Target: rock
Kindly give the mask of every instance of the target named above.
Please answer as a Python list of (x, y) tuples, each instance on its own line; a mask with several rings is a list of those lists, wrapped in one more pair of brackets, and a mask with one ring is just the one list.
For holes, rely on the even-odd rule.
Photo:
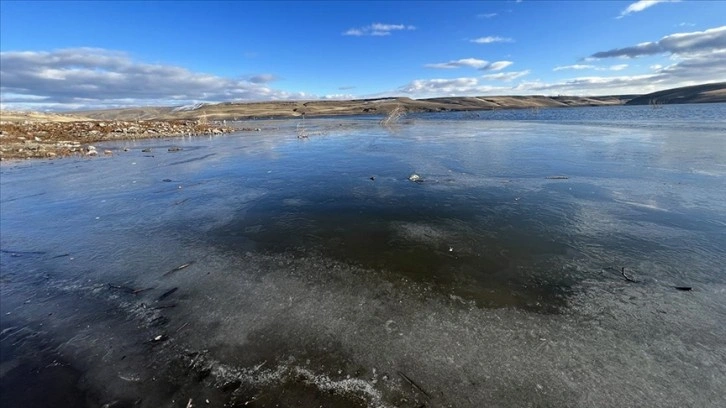
[(80, 147), (80, 143), (75, 141), (59, 141), (55, 143), (57, 147), (70, 148), (76, 148)]
[(151, 148), (145, 148), (141, 150), (142, 152), (146, 153), (150, 153), (152, 151)]
[(104, 150), (104, 154), (107, 155), (111, 155), (114, 153), (110, 150)]
[(86, 148), (86, 150), (87, 152), (96, 151), (96, 150), (95, 146), (89, 145)]
[(423, 180), (418, 174), (414, 173), (409, 176), (409, 181), (415, 182), (419, 183), (424, 181)]
[(182, 150), (182, 148), (180, 147), (170, 147), (168, 150), (168, 152), (177, 152)]
[(86, 152), (86, 155), (89, 156), (96, 156), (98, 154), (96, 150), (90, 150)]
[(37, 142), (41, 142), (42, 140), (41, 138), (36, 136), (35, 138), (34, 136), (34, 140)]

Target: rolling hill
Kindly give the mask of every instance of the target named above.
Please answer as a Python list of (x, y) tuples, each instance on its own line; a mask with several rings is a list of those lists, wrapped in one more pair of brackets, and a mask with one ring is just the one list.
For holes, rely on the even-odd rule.
[(628, 105), (668, 104), (701, 103), (709, 103), (726, 102), (726, 82), (714, 83), (669, 89), (635, 97), (626, 103)]

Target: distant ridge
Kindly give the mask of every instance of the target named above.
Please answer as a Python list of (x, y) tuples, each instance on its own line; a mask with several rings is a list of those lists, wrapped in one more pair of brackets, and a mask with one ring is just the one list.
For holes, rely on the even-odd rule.
[(670, 104), (701, 103), (711, 103), (726, 102), (726, 82), (714, 83), (691, 86), (669, 89), (635, 97), (626, 103), (626, 105)]
[(469, 111), (503, 109), (561, 108), (583, 106), (622, 105), (633, 96), (608, 96), (594, 97), (560, 96), (551, 97), (535, 95), (529, 96), (447, 97), (423, 99), (413, 99), (406, 97), (390, 97), (370, 99), (342, 100), (295, 100), (252, 102), (232, 102), (196, 104), (177, 107), (144, 107), (74, 112), (97, 120), (194, 120), (198, 119), (213, 120), (239, 120), (255, 118), (278, 118), (351, 115), (385, 115), (394, 109), (399, 108), (409, 112)]
[(477, 111), (501, 109), (527, 109), (625, 105), (648, 105), (726, 102), (726, 81), (664, 90), (644, 95), (620, 95), (587, 97), (577, 96), (550, 96), (538, 95), (516, 96), (442, 97), (423, 99), (413, 99), (406, 97), (388, 97), (348, 100), (292, 100), (253, 102), (200, 103), (174, 107), (140, 107), (59, 113), (29, 113), (4, 111), (0, 112), (0, 121), (39, 121), (120, 120), (132, 121), (147, 120), (235, 120), (350, 115), (386, 115), (397, 108), (407, 112)]

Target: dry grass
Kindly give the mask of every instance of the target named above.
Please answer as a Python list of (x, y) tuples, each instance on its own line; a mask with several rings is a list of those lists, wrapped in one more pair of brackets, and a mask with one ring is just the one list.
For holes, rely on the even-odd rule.
[(66, 114), (42, 112), (22, 111), (14, 111), (2, 110), (0, 113), (0, 122), (63, 122), (86, 121), (91, 121), (92, 119), (82, 116), (70, 114)]

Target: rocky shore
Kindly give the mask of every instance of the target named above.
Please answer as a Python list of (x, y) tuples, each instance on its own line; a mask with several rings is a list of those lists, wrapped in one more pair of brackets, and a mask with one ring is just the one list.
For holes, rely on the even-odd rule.
[(100, 152), (91, 144), (103, 141), (142, 139), (183, 136), (208, 135), (219, 135), (236, 130), (220, 123), (201, 121), (73, 121), (69, 122), (55, 121), (27, 121), (0, 121), (0, 160), (62, 157), (76, 155), (94, 156), (114, 154), (109, 150)]

